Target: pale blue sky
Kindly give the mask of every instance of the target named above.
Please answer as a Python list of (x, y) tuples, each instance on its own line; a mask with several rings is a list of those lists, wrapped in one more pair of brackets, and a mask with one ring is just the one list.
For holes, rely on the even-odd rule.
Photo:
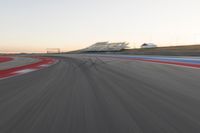
[(153, 42), (162, 45), (175, 45), (200, 43), (200, 0), (0, 0), (0, 51), (19, 52), (25, 51), (34, 52), (44, 52), (46, 48), (60, 48), (64, 51), (83, 48), (98, 41), (125, 41), (130, 42), (130, 46), (134, 46), (138, 47), (142, 42)]

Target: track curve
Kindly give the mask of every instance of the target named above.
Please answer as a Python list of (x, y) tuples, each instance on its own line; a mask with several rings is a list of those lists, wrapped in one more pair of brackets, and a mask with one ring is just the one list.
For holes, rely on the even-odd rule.
[(80, 56), (74, 57), (55, 57), (60, 60), (58, 63), (45, 69), (24, 75), (3, 80), (0, 81), (0, 132), (3, 133), (89, 133), (200, 133), (200, 85), (199, 81), (200, 77), (200, 70), (163, 65), (137, 61), (121, 61), (108, 59), (94, 58), (84, 58)]

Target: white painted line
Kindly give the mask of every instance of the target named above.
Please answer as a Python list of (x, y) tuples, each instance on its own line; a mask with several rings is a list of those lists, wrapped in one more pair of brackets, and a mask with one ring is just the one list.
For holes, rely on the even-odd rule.
[(35, 69), (25, 69), (23, 70), (17, 71), (14, 73), (21, 74), (27, 73), (37, 70)]
[(40, 67), (47, 67), (51, 65), (46, 64), (42, 64), (44, 65), (40, 65)]

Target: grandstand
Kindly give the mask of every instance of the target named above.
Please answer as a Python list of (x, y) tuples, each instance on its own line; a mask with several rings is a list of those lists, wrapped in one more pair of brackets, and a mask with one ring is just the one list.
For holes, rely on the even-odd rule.
[(128, 43), (124, 42), (113, 43), (105, 42), (100, 42), (96, 43), (84, 49), (83, 50), (83, 51), (88, 52), (105, 52), (116, 51), (120, 51), (128, 47)]

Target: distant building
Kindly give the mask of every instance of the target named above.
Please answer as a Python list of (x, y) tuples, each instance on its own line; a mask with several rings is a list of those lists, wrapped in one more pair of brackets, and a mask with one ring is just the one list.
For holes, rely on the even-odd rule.
[(141, 48), (156, 48), (158, 46), (156, 44), (150, 43), (145, 43), (141, 45)]
[(115, 51), (119, 51), (124, 49), (128, 47), (128, 43), (124, 42), (113, 43), (105, 42), (98, 42), (94, 44), (85, 49), (83, 49), (83, 51), (92, 52), (104, 52)]
[(51, 53), (60, 53), (60, 49), (58, 48), (47, 48), (46, 52), (50, 54)]

